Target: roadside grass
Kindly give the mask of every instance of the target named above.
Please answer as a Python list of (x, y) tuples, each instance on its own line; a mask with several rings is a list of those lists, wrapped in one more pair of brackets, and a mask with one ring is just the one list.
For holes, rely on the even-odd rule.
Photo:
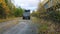
[(0, 19), (0, 23), (3, 22), (8, 21), (13, 19), (15, 18), (7, 18), (5, 19)]
[(11, 18), (1, 19), (0, 18), (0, 23), (8, 21), (13, 20), (17, 18), (20, 18), (18, 17), (9, 17)]
[(37, 24), (38, 30), (37, 29), (38, 33), (39, 34), (57, 34), (55, 30), (55, 25), (52, 21), (48, 20), (46, 20), (34, 17), (35, 18), (32, 18), (33, 23)]

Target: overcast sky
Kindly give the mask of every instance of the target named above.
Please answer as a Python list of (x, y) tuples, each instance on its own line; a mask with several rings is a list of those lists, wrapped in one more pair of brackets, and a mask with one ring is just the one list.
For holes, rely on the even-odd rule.
[(18, 7), (19, 6), (25, 9), (28, 9), (33, 10), (37, 9), (37, 8), (39, 1), (40, 0), (14, 0), (15, 7), (16, 5)]

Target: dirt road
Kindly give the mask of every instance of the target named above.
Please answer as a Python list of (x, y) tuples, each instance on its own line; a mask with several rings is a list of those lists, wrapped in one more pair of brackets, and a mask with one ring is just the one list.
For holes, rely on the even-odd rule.
[[(0, 34), (37, 34), (37, 28), (35, 24), (33, 24), (31, 20), (18, 20), (18, 24), (17, 24), (13, 26), (7, 27), (9, 28), (4, 27), (2, 28), (6, 30), (1, 31)], [(12, 22), (14, 21), (9, 21)]]

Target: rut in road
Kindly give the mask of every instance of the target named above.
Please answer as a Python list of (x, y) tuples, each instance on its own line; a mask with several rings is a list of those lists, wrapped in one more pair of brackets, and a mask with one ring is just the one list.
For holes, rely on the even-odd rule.
[(5, 34), (37, 34), (37, 29), (36, 25), (32, 24), (32, 21), (30, 20), (19, 20), (19, 23), (15, 26), (4, 32), (2, 33)]

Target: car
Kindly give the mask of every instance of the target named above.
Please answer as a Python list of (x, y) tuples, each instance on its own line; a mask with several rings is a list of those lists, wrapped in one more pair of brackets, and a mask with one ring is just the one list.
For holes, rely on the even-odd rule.
[(30, 10), (25, 10), (23, 13), (23, 19), (30, 19)]

